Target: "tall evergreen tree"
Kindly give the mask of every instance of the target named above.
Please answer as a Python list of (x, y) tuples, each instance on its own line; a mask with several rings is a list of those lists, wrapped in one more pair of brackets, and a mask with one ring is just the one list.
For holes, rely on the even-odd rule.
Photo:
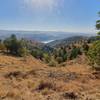
[[(96, 23), (96, 29), (99, 30), (100, 30), (100, 24), (100, 20), (97, 20)], [(98, 33), (99, 37), (100, 35), (100, 31)], [(100, 11), (99, 13), (99, 18), (100, 16)]]

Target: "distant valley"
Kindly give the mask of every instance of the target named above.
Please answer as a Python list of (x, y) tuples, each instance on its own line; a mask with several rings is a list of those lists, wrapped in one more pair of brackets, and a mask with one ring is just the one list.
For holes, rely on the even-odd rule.
[(0, 30), (0, 38), (3, 39), (7, 38), (8, 37), (12, 34), (15, 34), (19, 39), (22, 38), (29, 40), (33, 40), (45, 43), (51, 42), (55, 40), (58, 40), (71, 37), (74, 36), (92, 36), (96, 35), (92, 33), (93, 34), (87, 33), (79, 33), (67, 32), (63, 32), (49, 31), (16, 31), (4, 30)]

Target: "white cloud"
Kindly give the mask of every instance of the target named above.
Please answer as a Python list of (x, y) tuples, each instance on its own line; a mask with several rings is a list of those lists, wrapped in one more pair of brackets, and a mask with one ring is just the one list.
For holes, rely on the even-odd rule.
[(49, 10), (53, 10), (58, 8), (63, 4), (64, 0), (24, 0), (24, 4), (28, 6), (29, 7), (39, 10), (44, 10), (42, 9)]

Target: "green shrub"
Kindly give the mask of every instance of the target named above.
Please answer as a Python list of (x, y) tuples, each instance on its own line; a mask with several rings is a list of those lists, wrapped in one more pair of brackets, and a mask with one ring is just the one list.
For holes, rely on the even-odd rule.
[(55, 59), (59, 64), (66, 61), (68, 57), (66, 49), (66, 47), (62, 47), (58, 49), (57, 49), (54, 54), (54, 57)]
[(6, 49), (5, 45), (2, 43), (0, 43), (0, 51), (5, 51)]
[(24, 48), (19, 48), (18, 53), (19, 56), (23, 57), (28, 55), (29, 54), (29, 50), (28, 52), (27, 48), (23, 47)]
[(100, 70), (100, 40), (97, 41), (93, 43), (93, 44), (89, 49), (88, 53), (88, 57), (90, 61), (94, 68), (99, 68)]
[(52, 67), (56, 67), (57, 66), (57, 62), (56, 61), (52, 59), (49, 63), (48, 65)]
[(37, 50), (32, 50), (31, 55), (36, 58), (42, 60), (43, 58), (43, 51), (39, 49), (35, 49)]
[(67, 52), (66, 54), (63, 55), (63, 62), (65, 62), (67, 60), (68, 56)]
[(8, 52), (11, 54), (19, 56), (25, 56), (27, 53), (28, 49), (26, 47), (27, 44), (26, 43), (23, 39), (19, 40), (17, 39), (16, 35), (11, 35), (10, 37), (5, 39), (4, 42), (3, 42)]
[(49, 54), (48, 53), (44, 53), (43, 56), (43, 58), (46, 63), (49, 63), (51, 58)]
[(63, 62), (63, 58), (61, 57), (57, 57), (56, 60), (59, 64)]
[(7, 51), (8, 51), (12, 54), (17, 54), (19, 48), (19, 44), (17, 39), (15, 35), (11, 35), (10, 37), (4, 40), (4, 44), (7, 49)]
[(80, 48), (75, 48), (77, 47), (73, 48), (71, 52), (70, 59), (74, 59), (79, 55), (81, 54)]
[(83, 51), (86, 55), (89, 49), (89, 47), (87, 43), (85, 43), (82, 45)]

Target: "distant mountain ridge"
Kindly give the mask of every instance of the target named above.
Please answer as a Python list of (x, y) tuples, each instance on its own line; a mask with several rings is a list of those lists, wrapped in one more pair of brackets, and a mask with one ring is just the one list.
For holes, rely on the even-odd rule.
[(89, 37), (83, 36), (71, 36), (73, 37), (65, 38), (60, 40), (56, 40), (52, 42), (46, 44), (49, 45), (47, 46), (54, 47), (65, 46), (70, 44), (73, 43), (78, 42), (83, 40), (86, 41), (90, 38)]
[(0, 30), (0, 39), (3, 39), (9, 37), (11, 34), (15, 34), (18, 38), (24, 38), (30, 40), (34, 40), (46, 43), (52, 40), (53, 41), (54, 40), (58, 40), (70, 37), (75, 36), (93, 36), (93, 34), (87, 33), (80, 33), (66, 32), (62, 32), (58, 31), (60, 32), (54, 31), (16, 31), (4, 30)]

